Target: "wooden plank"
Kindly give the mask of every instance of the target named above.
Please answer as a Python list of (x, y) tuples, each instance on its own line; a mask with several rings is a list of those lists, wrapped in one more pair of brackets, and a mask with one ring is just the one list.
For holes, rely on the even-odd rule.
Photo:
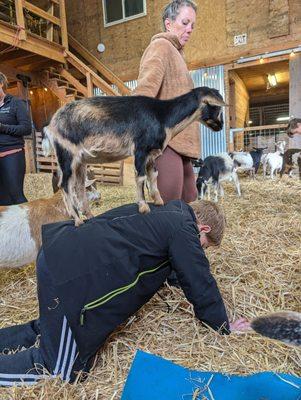
[[(54, 16), (40, 8), (36, 6), (25, 0), (24, 1), (24, 6), (26, 9), (48, 21), (49, 21), (58, 26), (61, 26), (61, 23), (60, 19)], [(17, 0), (15, 1), (19, 1), (21, 0)]]
[(93, 92), (93, 85), (92, 80), (91, 73), (87, 71), (86, 74), (87, 93), (88, 97), (92, 97), (94, 93)]
[(23, 1), (21, 0), (15, 0), (15, 4), (16, 18), (17, 24), (20, 30), (18, 34), (20, 40), (26, 40), (27, 35), (26, 33), (25, 26), (25, 22), (23, 10)]
[(61, 29), (62, 45), (66, 48), (64, 49), (68, 50), (68, 38), (67, 23), (65, 5), (65, 0), (59, 0), (60, 19), (61, 21)]
[(71, 74), (65, 69), (64, 68), (60, 70), (60, 75), (65, 78), (69, 82), (80, 92), (85, 96), (88, 96), (88, 92), (87, 88), (83, 85)]
[(93, 84), (105, 92), (105, 93), (118, 96), (119, 94), (108, 84), (93, 71), (88, 67), (72, 53), (68, 51), (65, 52), (66, 56), (66, 60), (76, 68), (79, 70), (86, 76), (86, 72), (89, 72), (91, 75)]
[(49, 42), (48, 40), (28, 32), (27, 33), (27, 40), (18, 41), (19, 36), (17, 27), (13, 26), (2, 21), (0, 21), (0, 33), (1, 41), (10, 45), (15, 46), (28, 51), (56, 61), (61, 63), (65, 62), (62, 46), (59, 45), (53, 42)]
[[(46, 31), (46, 36), (47, 40), (51, 41), (52, 42), (54, 38), (54, 25), (52, 23), (48, 23)], [(53, 4), (52, 2), (47, 11), (50, 15), (54, 16), (54, 2)]]

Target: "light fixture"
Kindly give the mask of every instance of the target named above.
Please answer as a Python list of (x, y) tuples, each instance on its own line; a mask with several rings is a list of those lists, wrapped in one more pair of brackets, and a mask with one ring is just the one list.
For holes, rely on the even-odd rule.
[(291, 58), (295, 56), (295, 52), (293, 49), (290, 54), (290, 56)]
[(46, 91), (47, 93), (48, 90), (45, 86), (44, 91)]
[(249, 120), (248, 123), (250, 125), (254, 122), (251, 120)]
[(260, 60), (258, 61), (262, 64), (266, 58), (270, 58), (285, 55), (289, 55), (292, 53), (296, 54), (297, 53), (301, 52), (301, 45), (297, 46), (299, 47), (291, 48), (289, 49), (266, 53), (248, 57), (243, 57), (241, 56), (237, 61), (236, 59), (235, 63), (240, 64)]
[(277, 121), (286, 121), (290, 120), (290, 117), (288, 116), (286, 117), (279, 117), (278, 116)]
[(277, 81), (276, 75), (274, 74), (268, 74), (267, 78), (270, 86), (273, 87), (277, 86), (278, 82)]
[(103, 53), (105, 50), (106, 49), (104, 44), (103, 43), (99, 43), (97, 46), (97, 50), (98, 52)]
[(30, 95), (33, 95), (33, 91), (31, 89), (30, 91)]

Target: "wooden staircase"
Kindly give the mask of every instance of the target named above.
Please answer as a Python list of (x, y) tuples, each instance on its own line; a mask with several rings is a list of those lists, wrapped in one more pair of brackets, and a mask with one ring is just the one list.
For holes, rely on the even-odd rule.
[[(8, 75), (9, 79), (16, 77), (18, 73), (25, 74), (30, 77), (34, 86), (47, 88), (58, 98), (61, 105), (95, 95), (95, 89), (102, 95), (118, 96), (130, 94), (130, 89), (111, 71), (74, 38), (68, 34), (65, 11), (65, 0), (46, 0), (42, 2), (43, 8), (37, 6), (36, 0), (0, 0), (0, 56), (0, 70)], [(117, 179), (116, 175), (122, 175), (123, 162), (118, 170), (115, 164), (113, 174), (115, 182), (122, 183), (122, 179)], [(36, 157), (42, 170), (43, 164), (43, 157), (40, 153), (40, 149), (36, 148)], [(99, 171), (109, 172), (109, 167), (101, 168), (97, 167)], [(51, 161), (51, 171), (56, 167), (56, 162)], [(105, 182), (104, 178), (100, 176), (98, 181)], [(14, 68), (17, 63), (18, 69)]]

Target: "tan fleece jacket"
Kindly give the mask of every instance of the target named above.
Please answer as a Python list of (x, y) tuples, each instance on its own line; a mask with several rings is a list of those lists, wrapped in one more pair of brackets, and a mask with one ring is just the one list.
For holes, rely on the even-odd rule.
[[(183, 55), (182, 47), (176, 35), (166, 32), (154, 35), (151, 42), (144, 52), (141, 60), (137, 87), (134, 94), (139, 95), (143, 95), (160, 99), (169, 99), (186, 93), (193, 88), (193, 82), (189, 74)], [(194, 122), (169, 142), (170, 147), (181, 155), (193, 158), (198, 158), (200, 150), (199, 135), (199, 122)]]

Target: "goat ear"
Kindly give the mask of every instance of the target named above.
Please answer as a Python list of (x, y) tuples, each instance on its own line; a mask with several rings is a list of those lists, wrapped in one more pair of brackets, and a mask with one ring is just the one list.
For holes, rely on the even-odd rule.
[(92, 179), (92, 180), (87, 179), (85, 182), (85, 188), (87, 188), (93, 185), (96, 181), (96, 179)]
[(203, 97), (202, 96), (201, 102), (212, 106), (217, 106), (221, 107), (223, 106), (227, 106), (223, 99), (222, 99), (216, 95), (212, 93), (209, 93)]

